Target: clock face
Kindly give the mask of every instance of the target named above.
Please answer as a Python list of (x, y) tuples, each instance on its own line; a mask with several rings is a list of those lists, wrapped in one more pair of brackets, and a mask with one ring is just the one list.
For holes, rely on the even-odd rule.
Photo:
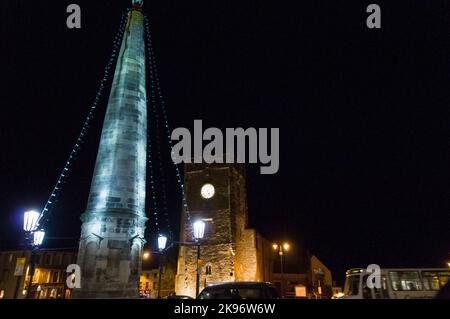
[(204, 184), (201, 189), (201, 196), (206, 199), (212, 198), (213, 197), (215, 193), (215, 189), (213, 185), (208, 183), (206, 184)]

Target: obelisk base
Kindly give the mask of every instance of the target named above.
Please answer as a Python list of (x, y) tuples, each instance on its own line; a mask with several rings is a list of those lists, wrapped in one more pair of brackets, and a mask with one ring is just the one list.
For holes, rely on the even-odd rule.
[(142, 261), (142, 249), (145, 242), (143, 238), (147, 218), (133, 214), (108, 211), (104, 213), (85, 213), (82, 217), (82, 232), (77, 263), (81, 269), (81, 288), (73, 288), (72, 298), (82, 299), (111, 298), (139, 298), (139, 283)]

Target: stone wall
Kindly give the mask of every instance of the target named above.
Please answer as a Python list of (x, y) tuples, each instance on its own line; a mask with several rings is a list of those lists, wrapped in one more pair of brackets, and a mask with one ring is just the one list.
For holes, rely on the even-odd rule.
[(108, 216), (92, 214), (83, 215), (83, 222), (80, 242), (77, 262), (81, 268), (81, 289), (74, 289), (72, 298), (138, 298), (139, 275), (141, 271), (142, 261), (142, 249), (144, 242), (139, 234), (143, 233), (146, 218), (128, 214), (110, 212)]

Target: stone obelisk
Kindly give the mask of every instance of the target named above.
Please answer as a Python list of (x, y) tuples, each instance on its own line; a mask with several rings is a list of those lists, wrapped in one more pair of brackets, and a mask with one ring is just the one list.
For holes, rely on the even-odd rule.
[(145, 71), (144, 18), (140, 10), (141, 1), (133, 1), (134, 7), (129, 13), (119, 53), (108, 103), (86, 211), (81, 217), (82, 227), (77, 264), (81, 267), (81, 287), (73, 291), (72, 298), (137, 298), (141, 265), (141, 259), (146, 218), (145, 213), (146, 152), (147, 119)]

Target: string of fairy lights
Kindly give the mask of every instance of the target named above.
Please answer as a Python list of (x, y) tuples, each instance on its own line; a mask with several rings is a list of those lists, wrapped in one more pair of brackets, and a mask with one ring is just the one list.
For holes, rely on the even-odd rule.
[[(149, 175), (150, 193), (151, 201), (150, 199), (151, 209), (150, 209), (153, 219), (154, 227), (159, 234), (161, 230), (160, 228), (159, 221), (158, 206), (156, 196), (156, 183), (155, 176), (153, 168), (153, 161), (152, 157), (153, 151), (153, 144), (151, 140), (150, 129), (151, 131), (151, 125), (148, 125), (147, 130), (147, 151), (148, 165), (147, 167)], [(156, 103), (155, 88), (153, 82), (153, 77), (150, 76), (150, 108), (153, 109), (153, 112), (156, 112)]]
[(126, 25), (129, 8), (122, 15), (119, 28), (114, 39), (112, 52), (105, 68), (102, 79), (93, 102), (82, 126), (82, 128), (59, 176), (43, 209), (40, 214), (38, 222), (41, 227), (48, 222), (52, 209), (57, 201), (63, 186), (65, 183), (69, 174), (73, 163), (76, 158), (87, 135), (91, 124), (96, 112), (97, 107), (101, 98), (108, 80), (112, 72), (112, 67), (115, 60), (119, 53), (121, 42)]
[[(150, 30), (150, 25), (149, 18), (144, 14), (144, 20), (146, 32), (147, 45), (148, 53), (149, 51), (148, 57), (149, 65), (152, 77), (151, 82), (152, 85), (155, 85), (156, 89), (156, 97), (159, 102), (166, 132), (167, 141), (172, 155), (173, 145), (171, 138), (171, 132), (169, 124), (168, 119), (165, 102), (162, 92), (157, 66), (155, 52), (154, 52), (152, 40)], [(191, 217), (187, 201), (186, 195), (185, 186), (182, 180), (181, 172), (178, 164), (174, 163), (175, 172), (177, 181), (181, 192), (183, 209), (186, 215), (187, 221), (189, 225), (191, 221)], [(166, 214), (166, 218), (168, 225), (170, 224), (168, 221), (168, 217)]]
[[(155, 126), (149, 125), (148, 131), (154, 127), (155, 137), (155, 144), (157, 157), (159, 165), (158, 166), (158, 176), (151, 174), (150, 176), (151, 184), (155, 184), (155, 180), (159, 177), (160, 187), (162, 200), (162, 210), (166, 218), (167, 231), (170, 238), (173, 235), (171, 229), (168, 214), (168, 210), (166, 196), (166, 190), (165, 175), (162, 155), (161, 152), (160, 129), (159, 118), (159, 114), (157, 106), (157, 101), (155, 93), (155, 88), (153, 75), (153, 71), (150, 67), (150, 76), (151, 104), (150, 106), (153, 116), (148, 118), (154, 118)], [(149, 138), (148, 143), (149, 160), (151, 160), (151, 154), (153, 151), (152, 142)], [(156, 218), (155, 224), (158, 222), (158, 214), (156, 209), (153, 213)], [(158, 234), (160, 231), (159, 222), (157, 225)], [(152, 167), (152, 165), (149, 161), (149, 166)]]

